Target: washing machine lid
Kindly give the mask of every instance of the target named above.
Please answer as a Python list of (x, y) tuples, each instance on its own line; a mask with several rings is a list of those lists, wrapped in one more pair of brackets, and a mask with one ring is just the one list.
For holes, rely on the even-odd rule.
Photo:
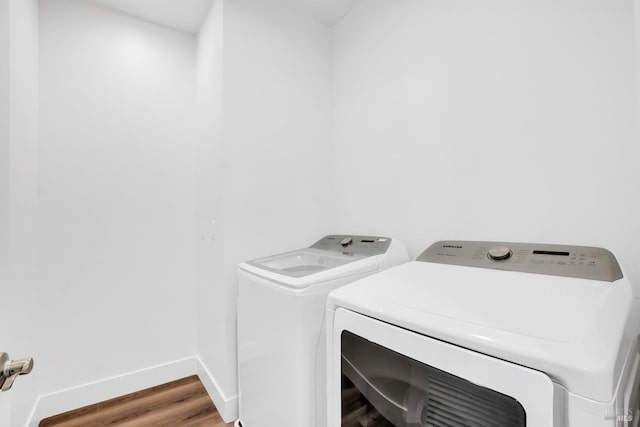
[(637, 334), (640, 320), (639, 300), (634, 299), (629, 282), (624, 277), (613, 282), (472, 267), (460, 265), (414, 261), (360, 280), (331, 292), (328, 302), (329, 309), (341, 307), (435, 338), (544, 372), (573, 392), (598, 401), (609, 402), (615, 392), (626, 357)]
[(330, 280), (378, 271), (379, 265), (379, 257), (385, 255), (392, 243), (392, 238), (379, 236), (327, 235), (309, 247), (253, 260), (240, 264), (239, 269), (271, 280), (282, 285), (295, 288), (304, 288), (316, 283), (322, 283)]
[(301, 277), (320, 272), (329, 269), (338, 267), (355, 261), (364, 258), (362, 255), (347, 255), (329, 251), (311, 248), (306, 248), (253, 260), (247, 263), (264, 270), (291, 277)]
[(320, 249), (310, 248), (305, 248), (259, 259), (240, 264), (240, 269), (288, 287), (297, 288), (305, 288), (313, 284), (364, 273), (376, 271), (378, 267), (378, 261), (376, 257), (366, 257), (362, 255), (346, 255)]

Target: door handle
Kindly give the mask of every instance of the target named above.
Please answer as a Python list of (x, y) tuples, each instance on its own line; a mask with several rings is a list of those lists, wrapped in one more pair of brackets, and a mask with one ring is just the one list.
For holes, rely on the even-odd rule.
[(32, 371), (34, 362), (32, 358), (28, 358), (16, 360), (10, 360), (8, 353), (0, 353), (0, 390), (4, 392), (10, 390), (15, 380), (20, 375), (24, 375), (28, 374)]

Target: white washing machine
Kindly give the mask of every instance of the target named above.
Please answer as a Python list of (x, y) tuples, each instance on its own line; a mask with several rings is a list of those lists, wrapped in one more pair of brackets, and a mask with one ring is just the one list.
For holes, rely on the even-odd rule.
[(398, 240), (387, 237), (331, 235), (323, 238), (309, 247), (240, 264), (238, 268), (238, 334), (239, 406), (240, 424), (244, 427), (306, 427), (326, 425), (325, 393), (326, 375), (324, 320), (326, 300), (328, 292), (352, 281), (365, 277), (392, 266), (409, 261), (404, 245)]
[(330, 292), (327, 305), (328, 426), (387, 426), (606, 427), (639, 426), (640, 381), (639, 364), (640, 303), (638, 290), (625, 278), (613, 254), (602, 248), (536, 244), (452, 241), (435, 243), (413, 261)]

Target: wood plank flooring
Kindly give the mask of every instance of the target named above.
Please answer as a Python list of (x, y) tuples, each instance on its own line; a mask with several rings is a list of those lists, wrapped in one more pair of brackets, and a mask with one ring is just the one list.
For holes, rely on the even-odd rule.
[(225, 423), (220, 416), (199, 379), (196, 375), (147, 389), (44, 419), (40, 422), (39, 427), (143, 427), (149, 426), (166, 427), (232, 427), (232, 423)]

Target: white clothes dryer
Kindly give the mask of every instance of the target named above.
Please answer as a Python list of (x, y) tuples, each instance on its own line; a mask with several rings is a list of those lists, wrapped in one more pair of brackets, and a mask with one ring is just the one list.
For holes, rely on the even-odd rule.
[(240, 264), (238, 268), (238, 343), (239, 425), (246, 427), (309, 427), (326, 425), (325, 383), (326, 377), (324, 318), (327, 294), (332, 290), (349, 282), (368, 276), (392, 266), (410, 261), (405, 248), (400, 241), (388, 237), (331, 235), (323, 238), (309, 247)]
[(366, 425), (428, 427), (434, 426), (559, 427), (630, 427), (639, 425), (640, 384), (638, 335), (640, 331), (640, 294), (624, 276), (614, 256), (605, 249), (589, 247), (512, 243), (447, 241), (435, 243), (413, 261), (330, 292), (327, 304), (328, 427)]

